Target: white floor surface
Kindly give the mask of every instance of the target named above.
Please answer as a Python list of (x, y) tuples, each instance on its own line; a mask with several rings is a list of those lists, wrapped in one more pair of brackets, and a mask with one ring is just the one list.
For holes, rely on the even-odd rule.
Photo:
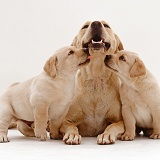
[(46, 142), (42, 142), (35, 138), (31, 138), (25, 137), (20, 133), (16, 130), (12, 129), (13, 130), (9, 130), (9, 134), (10, 142), (8, 143), (0, 143), (0, 160), (57, 160), (156, 160), (160, 159), (160, 140), (155, 140), (149, 139), (145, 137), (138, 137), (133, 141), (129, 141), (129, 142), (117, 140), (115, 144), (111, 145), (96, 145), (96, 137), (83, 137), (81, 145), (68, 145), (64, 144), (61, 140), (51, 140), (48, 138)]

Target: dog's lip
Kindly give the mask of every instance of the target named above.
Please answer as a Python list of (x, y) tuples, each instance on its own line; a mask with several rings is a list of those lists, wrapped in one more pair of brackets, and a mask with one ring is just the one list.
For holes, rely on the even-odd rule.
[(91, 45), (98, 45), (96, 46), (100, 45), (103, 46), (107, 51), (110, 47), (110, 43), (105, 41), (105, 39), (103, 38), (100, 40), (95, 41), (94, 36), (92, 39), (91, 38), (89, 42), (83, 44), (83, 48), (88, 48), (90, 44)]
[(119, 72), (115, 69), (114, 69), (111, 67), (106, 63), (104, 64), (110, 69), (116, 72)]
[[(81, 66), (86, 64), (90, 62), (90, 58), (88, 58), (83, 62), (78, 65)], [(88, 57), (89, 57), (89, 56), (88, 55)]]
[(102, 40), (98, 42), (96, 42), (92, 40), (92, 41), (88, 46), (88, 48), (91, 48), (95, 50), (98, 50), (102, 48), (105, 48), (105, 45)]

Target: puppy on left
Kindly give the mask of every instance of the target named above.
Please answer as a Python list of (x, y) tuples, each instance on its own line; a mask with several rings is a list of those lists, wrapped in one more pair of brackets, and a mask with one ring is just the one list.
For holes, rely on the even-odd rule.
[(37, 76), (24, 82), (13, 85), (6, 89), (6, 90), (0, 97), (0, 142), (9, 142), (9, 138), (7, 137), (8, 129), (12, 119), (14, 118), (24, 121), (33, 121), (35, 126), (34, 131), (35, 136), (41, 140), (46, 140), (47, 136), (46, 129), (48, 120), (51, 120), (51, 131), (52, 138), (57, 138), (59, 133), (59, 128), (64, 118), (68, 111), (68, 105), (72, 99), (74, 94), (75, 76), (77, 71), (81, 66), (87, 62), (88, 58), (88, 54), (85, 53), (83, 49), (78, 49), (72, 46), (68, 46), (58, 50), (53, 56), (49, 58), (49, 59), (44, 66), (44, 71)]

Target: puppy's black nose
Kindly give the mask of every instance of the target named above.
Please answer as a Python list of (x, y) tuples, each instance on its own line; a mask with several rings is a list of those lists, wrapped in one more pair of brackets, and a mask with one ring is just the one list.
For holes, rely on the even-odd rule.
[(104, 62), (107, 62), (111, 57), (111, 55), (106, 55)]
[(101, 22), (97, 21), (93, 21), (91, 24), (91, 27), (94, 28), (100, 27), (101, 29), (102, 25)]
[(83, 50), (88, 56), (89, 54), (89, 49), (87, 48), (83, 48)]

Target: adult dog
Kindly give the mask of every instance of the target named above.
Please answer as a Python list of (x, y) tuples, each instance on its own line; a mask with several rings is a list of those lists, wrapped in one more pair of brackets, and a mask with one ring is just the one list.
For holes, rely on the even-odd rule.
[[(19, 119), (19, 122), (25, 122), (19, 125), (23, 126), (19, 128), (22, 133), (27, 131), (26, 128), (29, 127), (29, 121), (34, 123), (35, 127), (34, 130), (35, 136), (41, 140), (46, 140), (47, 136), (46, 129), (48, 120), (51, 119), (51, 130), (50, 130), (52, 137), (57, 138), (59, 133), (59, 128), (68, 110), (68, 106), (74, 94), (75, 75), (80, 66), (84, 64), (89, 56), (81, 49), (78, 49), (73, 46), (69, 46), (61, 49), (56, 52), (53, 56), (49, 58), (44, 67), (44, 71), (39, 75), (29, 80), (13, 85), (6, 90), (0, 97), (0, 142), (8, 142), (9, 138), (7, 136), (8, 128), (13, 118)], [(30, 131), (34, 131), (31, 128)]]
[(133, 140), (135, 136), (135, 128), (136, 126), (142, 128), (142, 130), (146, 131), (146, 129), (154, 129), (152, 131), (150, 130), (150, 138), (156, 139), (160, 139), (160, 128), (159, 124), (160, 120), (160, 89), (157, 82), (154, 77), (146, 68), (143, 62), (142, 61), (135, 53), (127, 51), (119, 51), (114, 55), (110, 55), (106, 56), (105, 62), (107, 67), (116, 74), (121, 79), (122, 83), (120, 89), (120, 95), (122, 103), (122, 114), (125, 126), (125, 132), (120, 139), (125, 140)]
[[(104, 61), (106, 54), (113, 54), (117, 51), (123, 49), (123, 45), (118, 37), (112, 30), (110, 26), (106, 22), (102, 21), (95, 21), (91, 22), (86, 22), (82, 27), (78, 34), (74, 39), (72, 45), (81, 48), (86, 48), (89, 50), (90, 58), (90, 62), (79, 70), (76, 76), (76, 89), (74, 98), (72, 102), (68, 113), (60, 129), (61, 133), (64, 135), (63, 139), (66, 144), (81, 144), (81, 136), (95, 136), (99, 135), (97, 138), (97, 144), (107, 144), (114, 143), (117, 135), (116, 136), (117, 130), (119, 133), (119, 126), (122, 122), (121, 109), (121, 104), (119, 94), (119, 81), (115, 74), (108, 70), (105, 66)], [(108, 127), (107, 127), (110, 123), (115, 123)]]

